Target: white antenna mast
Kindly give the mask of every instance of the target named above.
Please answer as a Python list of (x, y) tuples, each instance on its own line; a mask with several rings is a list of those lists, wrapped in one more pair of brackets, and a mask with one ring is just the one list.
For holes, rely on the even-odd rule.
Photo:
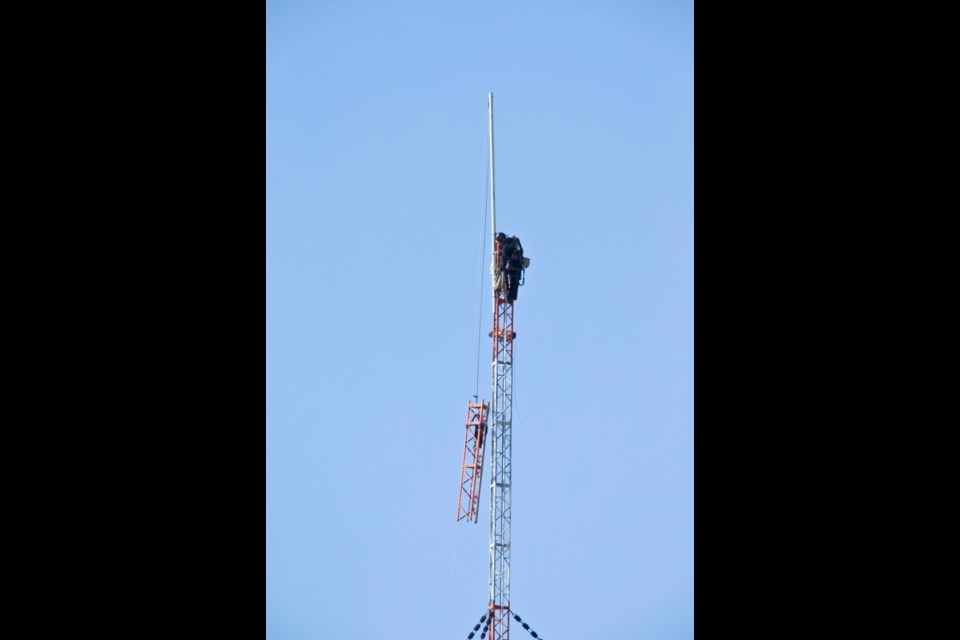
[(491, 508), (490, 537), (489, 616), (490, 640), (509, 640), (510, 602), (511, 478), (512, 474), (511, 453), (513, 358), (514, 333), (513, 328), (514, 304), (508, 297), (505, 280), (501, 279), (499, 292), (497, 286), (499, 266), (499, 248), (496, 241), (494, 166), (493, 98), (491, 91), (488, 96), (489, 124), (492, 239), (493, 339), (492, 386), (491, 402), (492, 426), (490, 474)]

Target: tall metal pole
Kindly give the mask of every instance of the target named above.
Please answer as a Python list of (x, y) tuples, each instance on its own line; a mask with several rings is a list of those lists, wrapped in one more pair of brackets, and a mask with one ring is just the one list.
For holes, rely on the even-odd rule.
[(491, 501), (489, 608), (490, 640), (509, 640), (510, 602), (511, 479), (512, 473), (511, 457), (512, 389), (513, 376), (512, 371), (514, 333), (513, 329), (514, 303), (508, 300), (504, 281), (499, 292), (496, 285), (499, 273), (499, 248), (496, 241), (493, 115), (493, 92), (488, 95), (489, 118), (492, 240), (493, 344), (491, 410), (492, 420), (490, 489)]
[[(490, 440), (491, 445), (490, 502), (489, 571), (489, 596), (491, 639), (494, 637), (495, 629), (493, 622), (495, 594), (495, 570), (496, 484), (496, 452), (498, 424), (496, 377), (496, 348), (497, 336), (493, 335), (494, 344), (492, 369), (491, 414), (492, 436)], [(498, 306), (497, 277), (497, 257), (495, 199), (493, 94), (489, 91), (488, 98), (489, 141), (491, 207), (491, 221), (492, 237), (491, 246), (492, 256), (491, 261), (493, 308), (494, 319), (496, 320)]]
[(490, 163), (491, 213), (492, 233), (493, 238), (492, 249), (495, 256), (496, 246), (495, 246), (496, 232), (495, 199), (494, 158), (493, 112), (493, 95), (491, 91), (488, 96), (489, 131)]

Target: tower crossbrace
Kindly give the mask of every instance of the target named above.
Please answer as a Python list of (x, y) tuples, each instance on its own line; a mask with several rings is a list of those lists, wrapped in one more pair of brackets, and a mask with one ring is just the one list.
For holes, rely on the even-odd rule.
[[(511, 477), (513, 385), (514, 325), (514, 302), (507, 299), (507, 292), (501, 289), (496, 294), (493, 328), (492, 394), (491, 411), (492, 417), (490, 486), (491, 498), (490, 567), (489, 598), (490, 640), (509, 640), (510, 608)], [(499, 267), (499, 251), (496, 251), (494, 264)]]

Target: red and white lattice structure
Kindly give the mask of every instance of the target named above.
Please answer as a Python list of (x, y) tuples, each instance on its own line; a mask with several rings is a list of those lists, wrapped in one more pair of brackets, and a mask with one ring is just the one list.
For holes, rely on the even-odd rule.
[(485, 438), (487, 425), (487, 412), (488, 406), (486, 402), (468, 403), (461, 476), (461, 488), (458, 500), (457, 522), (463, 519), (477, 523), (479, 502), (482, 478)]
[[(491, 444), (491, 475), (490, 566), (489, 600), (490, 639), (495, 640), (508, 640), (510, 620), (510, 551), (511, 529), (511, 440), (513, 387), (514, 321), (514, 302), (507, 300), (506, 286), (494, 292), (492, 391), (491, 413), (493, 417)], [(494, 259), (495, 271), (499, 266), (499, 246), (495, 243)]]
[(489, 405), (481, 401), (468, 403), (468, 407), (457, 520), (477, 520), (485, 440), (490, 442), (490, 484), (489, 600), (482, 639), (488, 629), (490, 640), (509, 640), (511, 611), (510, 602), (511, 484), (511, 437), (513, 394), (514, 320), (514, 301), (509, 300), (505, 279), (499, 278), (501, 245), (497, 241), (495, 205), (493, 121), (493, 98), (491, 92), (488, 97), (491, 219), (492, 236), (493, 316), (491, 378), (491, 401)]

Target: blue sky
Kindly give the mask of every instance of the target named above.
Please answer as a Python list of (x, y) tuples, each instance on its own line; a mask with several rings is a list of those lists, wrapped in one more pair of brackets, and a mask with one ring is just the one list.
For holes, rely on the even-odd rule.
[[(519, 236), (532, 263), (516, 306), (512, 606), (543, 638), (680, 639), (693, 637), (694, 573), (694, 127), (693, 2), (319, 2), (267, 0), (266, 15), (266, 636), (273, 640), (444, 639), (450, 606), (449, 638), (464, 638), (486, 608), (488, 491), (481, 499), (481, 524), (460, 526), (454, 581), (455, 514), (466, 402), (472, 392), (488, 91), (494, 91), (498, 228)], [(489, 281), (484, 276), (483, 336), (490, 330)], [(489, 397), (489, 366), (483, 366), (480, 390)], [(486, 336), (481, 358), (490, 358)]]

